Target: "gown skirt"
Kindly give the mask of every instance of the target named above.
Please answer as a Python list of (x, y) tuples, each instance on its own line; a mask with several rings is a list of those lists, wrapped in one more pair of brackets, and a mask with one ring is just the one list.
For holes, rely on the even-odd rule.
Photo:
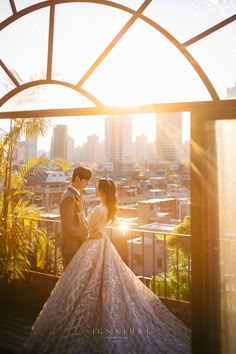
[(120, 354), (191, 353), (191, 330), (169, 310), (155, 294), (145, 286), (125, 264), (108, 237), (104, 235), (102, 239), (89, 239), (83, 243), (60, 278), (34, 324), (25, 345), (25, 353), (38, 354), (42, 353), (55, 354), (78, 354), (83, 353)]

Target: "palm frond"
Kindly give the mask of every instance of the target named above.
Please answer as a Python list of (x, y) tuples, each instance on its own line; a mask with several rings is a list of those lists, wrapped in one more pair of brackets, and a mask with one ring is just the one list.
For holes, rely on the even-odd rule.
[(28, 190), (15, 190), (13, 194), (13, 197), (26, 196), (33, 196), (35, 193)]
[(37, 232), (36, 238), (35, 238), (37, 243), (36, 262), (37, 267), (41, 269), (42, 269), (45, 267), (46, 261), (47, 250), (48, 242), (46, 234), (46, 232), (41, 229), (38, 229)]
[(38, 117), (36, 118), (25, 118), (24, 120), (24, 124), (22, 129), (21, 134), (27, 137), (40, 135), (45, 136), (48, 131), (49, 126), (50, 128), (51, 121), (49, 118), (43, 117)]
[[(23, 181), (28, 174), (32, 172), (32, 170), (39, 166), (41, 166), (48, 163), (49, 161), (48, 159), (44, 158), (33, 158), (29, 160), (23, 165), (22, 165), (19, 171), (20, 175)], [(35, 173), (37, 174), (36, 171)]]
[(64, 161), (60, 160), (56, 160), (55, 162), (54, 160), (55, 165), (58, 167), (64, 172), (68, 171), (71, 166), (71, 163), (68, 161), (62, 160)]
[(38, 206), (34, 204), (31, 204), (30, 200), (25, 200), (21, 199), (19, 200), (18, 200), (14, 207), (14, 212), (18, 217), (25, 218), (27, 218), (25, 217), (37, 219), (40, 217), (40, 213), (38, 209)]

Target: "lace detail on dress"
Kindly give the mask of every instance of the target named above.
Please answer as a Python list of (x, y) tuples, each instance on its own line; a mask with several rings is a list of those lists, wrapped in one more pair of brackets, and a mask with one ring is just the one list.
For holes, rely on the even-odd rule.
[(101, 204), (97, 206), (89, 213), (87, 219), (83, 211), (77, 214), (77, 215), (80, 221), (84, 226), (84, 227), (88, 229), (89, 233), (101, 232), (105, 235), (106, 232), (107, 220), (108, 211), (106, 206)]
[(105, 234), (106, 232), (107, 221), (108, 211), (106, 206), (102, 204), (100, 204), (91, 211), (88, 216), (88, 228), (90, 233), (96, 232), (100, 232)]
[(68, 354), (93, 353), (110, 354), (185, 353), (191, 353), (191, 332), (179, 319), (172, 314), (156, 295), (151, 292), (134, 274), (124, 263), (111, 242), (105, 235), (107, 211), (106, 206), (97, 206), (88, 218), (89, 229), (104, 232), (104, 238), (88, 240), (82, 245), (61, 277), (35, 323), (33, 327), (29, 338), (26, 344), (27, 352), (33, 353)]

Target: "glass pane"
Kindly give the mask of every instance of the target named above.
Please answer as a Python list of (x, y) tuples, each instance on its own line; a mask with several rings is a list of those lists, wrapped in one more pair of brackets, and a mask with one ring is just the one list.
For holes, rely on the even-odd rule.
[[(135, 0), (137, 1), (129, 0), (118, 0), (116, 1), (115, 2), (125, 6), (130, 8), (136, 10), (144, 3), (144, 0)], [(114, 2), (114, 1), (110, 0), (112, 1), (107, 1), (110, 2)]]
[[(135, 10), (145, 1), (143, 0), (134, 0), (136, 1), (130, 0), (116, 0), (115, 2)], [(18, 11), (29, 6), (38, 3), (46, 1), (44, 0), (15, 0), (15, 3)], [(114, 2), (114, 1), (110, 1), (111, 2), (115, 3)], [(8, 1), (10, 0), (6, 0)]]
[(48, 19), (49, 13), (48, 8), (37, 11), (23, 17), (6, 27), (1, 32), (1, 58), (9, 70), (15, 70), (23, 82), (31, 81), (36, 77), (37, 79), (45, 77), (47, 56), (48, 40)]
[(85, 83), (84, 87), (95, 94), (104, 103), (110, 105), (124, 105), (141, 104), (157, 102), (168, 102), (204, 100), (210, 99), (209, 95), (200, 79), (190, 64), (178, 50), (165, 38), (158, 32), (139, 19), (130, 29), (111, 52), (99, 66), (91, 77)]
[(4, 20), (8, 17), (12, 15), (12, 11), (11, 9), (9, 0), (1, 0), (0, 3), (0, 22)]
[(13, 85), (11, 81), (3, 69), (0, 66), (0, 83), (1, 81), (0, 88), (0, 98), (7, 93), (10, 89), (11, 86), (13, 89)]
[(1, 119), (0, 122), (0, 140), (1, 140), (5, 133), (8, 132), (9, 132), (10, 128), (10, 120), (8, 119)]
[(53, 85), (43, 85), (41, 86), (33, 87), (22, 92), (16, 95), (2, 106), (1, 110), (5, 111), (12, 110), (48, 109), (57, 108), (62, 108), (85, 107), (90, 107), (96, 105), (91, 100), (83, 95), (69, 88), (61, 86)]
[(235, 142), (236, 130), (236, 121), (216, 121), (217, 166), (218, 174), (218, 190), (219, 216), (219, 227), (220, 265), (220, 283), (221, 305), (221, 326), (222, 348), (222, 353), (236, 353), (236, 339), (235, 335), (236, 321), (236, 260), (235, 256), (236, 252), (236, 172), (235, 164), (236, 158), (236, 146)]
[(236, 21), (227, 26), (190, 46), (189, 49), (190, 52), (198, 62), (201, 66), (205, 72), (215, 88), (221, 99), (227, 99), (227, 88), (231, 87), (236, 79), (235, 73), (236, 53), (236, 42), (235, 38), (236, 30)]
[(43, 2), (43, 0), (15, 0), (16, 7), (18, 11), (19, 11), (29, 6), (39, 3)]
[(152, 1), (143, 13), (162, 26), (181, 42), (184, 42), (229, 17), (235, 14), (236, 10), (236, 4), (235, 0), (221, 1), (214, 0), (200, 1), (179, 0), (175, 2), (171, 0), (167, 0), (163, 1)]
[(115, 36), (128, 20), (130, 18), (130, 14), (118, 11), (107, 6), (100, 6), (96, 4), (76, 4), (64, 4), (56, 7), (55, 18), (54, 46), (53, 61), (55, 78), (59, 75), (62, 79), (70, 82), (76, 84)]

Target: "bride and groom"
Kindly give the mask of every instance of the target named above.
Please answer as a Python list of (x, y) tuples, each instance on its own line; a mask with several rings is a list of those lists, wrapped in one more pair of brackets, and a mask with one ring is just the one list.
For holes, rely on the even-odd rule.
[[(159, 298), (146, 287), (124, 263), (106, 234), (107, 224), (114, 221), (118, 210), (117, 188), (113, 180), (104, 178), (98, 179), (96, 185), (96, 192), (100, 200), (100, 204), (96, 206), (86, 218), (80, 192), (88, 183), (92, 176), (92, 171), (83, 167), (79, 167), (74, 170), (71, 185), (65, 193), (61, 202), (61, 217), (63, 234), (62, 241), (62, 253), (65, 266), (65, 270), (56, 285), (34, 324), (25, 345), (26, 353), (74, 354), (85, 353), (117, 354), (140, 353), (191, 353), (191, 331), (163, 304)], [(82, 238), (78, 237), (78, 230), (83, 233)]]

